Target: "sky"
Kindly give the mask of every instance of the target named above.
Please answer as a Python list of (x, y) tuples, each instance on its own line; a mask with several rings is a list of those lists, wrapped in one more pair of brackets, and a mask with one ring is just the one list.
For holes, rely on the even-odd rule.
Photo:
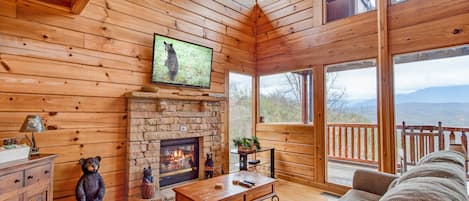
[[(464, 56), (415, 62), (412, 63), (396, 64), (394, 68), (394, 72), (395, 94), (405, 94), (414, 92), (423, 89), (433, 87), (453, 86), (462, 85), (469, 85), (469, 56)], [(344, 88), (346, 93), (344, 98), (348, 100), (359, 100), (372, 99), (377, 97), (376, 68), (369, 68), (365, 69), (353, 70), (338, 72), (337, 75), (335, 85), (338, 88)]]
[[(460, 85), (469, 85), (469, 55), (463, 56), (440, 59), (415, 62), (411, 63), (396, 64), (394, 68), (394, 73), (395, 91), (397, 95), (411, 93), (423, 89), (431, 87), (457, 86)], [(351, 101), (355, 101), (373, 99), (377, 97), (377, 82), (376, 68), (368, 68), (364, 69), (352, 70), (337, 72), (335, 87), (341, 89), (345, 89), (346, 93), (344, 99)], [(283, 86), (288, 86), (283, 74), (277, 74), (261, 77), (261, 89), (260, 93), (265, 94), (270, 93)], [(247, 76), (234, 73), (230, 73), (230, 82), (235, 82), (243, 87), (251, 87), (250, 76)]]

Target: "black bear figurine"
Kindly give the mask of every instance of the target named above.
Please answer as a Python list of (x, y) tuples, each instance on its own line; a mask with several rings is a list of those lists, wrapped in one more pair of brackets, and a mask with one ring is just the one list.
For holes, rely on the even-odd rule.
[(93, 158), (81, 158), (79, 162), (82, 168), (83, 174), (77, 184), (75, 192), (77, 201), (102, 201), (105, 193), (105, 187), (104, 182), (102, 176), (98, 172), (100, 165), (101, 158), (102, 157), (98, 156)]
[(154, 191), (154, 186), (153, 181), (154, 183), (154, 178), (152, 175), (152, 170), (150, 165), (148, 168), (144, 168), (143, 172), (144, 176), (143, 176), (141, 188), (142, 198), (145, 199), (149, 199), (153, 198), (155, 192)]
[(212, 154), (211, 153), (207, 153), (207, 158), (204, 165), (205, 167), (205, 177), (206, 179), (211, 178), (213, 178), (214, 168), (213, 170), (214, 164), (214, 162), (212, 158)]
[(168, 69), (169, 73), (169, 77), (171, 81), (173, 81), (175, 80), (175, 76), (177, 75), (179, 67), (178, 62), (177, 56), (172, 43), (168, 43), (164, 42), (166, 53), (167, 51), (167, 60), (165, 61), (165, 65)]

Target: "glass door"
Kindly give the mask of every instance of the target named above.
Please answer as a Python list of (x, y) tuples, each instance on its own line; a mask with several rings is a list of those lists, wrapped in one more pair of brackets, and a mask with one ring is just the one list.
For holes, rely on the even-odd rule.
[(358, 169), (378, 170), (378, 138), (377, 115), (377, 82), (376, 59), (368, 60), (351, 62), (326, 66), (326, 112), (327, 116), (326, 135), (326, 143), (327, 163), (326, 168), (327, 178), (327, 182), (351, 187), (354, 171)]
[[(233, 139), (244, 136), (247, 137), (251, 137), (253, 130), (253, 77), (249, 75), (238, 74), (230, 72), (229, 77), (229, 146), (230, 150), (235, 149), (233, 142), (232, 144)], [(231, 172), (239, 170), (239, 154), (229, 154), (230, 169), (228, 170)]]

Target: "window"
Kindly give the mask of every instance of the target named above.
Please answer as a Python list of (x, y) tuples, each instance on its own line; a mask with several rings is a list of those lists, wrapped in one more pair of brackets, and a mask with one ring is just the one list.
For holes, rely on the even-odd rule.
[[(401, 173), (412, 169), (420, 158), (434, 151), (442, 149), (448, 149), (450, 143), (463, 144), (467, 150), (467, 140), (464, 136), (468, 134), (469, 128), (469, 80), (467, 76), (469, 72), (469, 45), (456, 47), (398, 55), (394, 57), (394, 86), (396, 137), (397, 163), (397, 171)], [(443, 133), (441, 141), (438, 135), (439, 131)], [(418, 133), (418, 137), (408, 132)], [(436, 135), (427, 134), (432, 133)]]
[(376, 61), (374, 59), (326, 66), (326, 87), (327, 131), (326, 136), (327, 142), (327, 181), (333, 183), (351, 187), (354, 171), (360, 169), (377, 170), (378, 160), (377, 104), (377, 80)]
[[(239, 74), (235, 73), (230, 73), (229, 76), (229, 142), (230, 150), (235, 149), (235, 148), (232, 142), (233, 139), (241, 136), (250, 137), (252, 136), (253, 124), (253, 107), (252, 76)], [(237, 171), (239, 168), (239, 155), (235, 154), (230, 154), (229, 161), (230, 159), (230, 171)]]
[(326, 0), (326, 14), (327, 12), (326, 21), (329, 22), (344, 18), (377, 9), (376, 8), (376, 1), (374, 0)]
[(312, 121), (312, 109), (313, 105), (312, 86), (312, 72), (309, 70), (305, 71), (293, 72), (262, 76), (260, 78), (259, 88), (260, 102), (260, 121), (264, 123), (289, 122), (302, 122), (306, 123)]

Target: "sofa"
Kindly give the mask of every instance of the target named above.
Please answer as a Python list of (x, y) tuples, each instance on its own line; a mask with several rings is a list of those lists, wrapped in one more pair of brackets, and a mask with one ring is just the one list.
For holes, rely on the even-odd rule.
[(395, 175), (385, 173), (363, 170), (357, 170), (354, 175), (352, 189), (347, 192), (339, 201), (430, 201), (468, 201), (468, 196), (466, 188), (465, 158), (462, 153), (453, 151), (440, 151), (429, 154), (421, 159), (416, 166), (403, 174), (399, 177)]

